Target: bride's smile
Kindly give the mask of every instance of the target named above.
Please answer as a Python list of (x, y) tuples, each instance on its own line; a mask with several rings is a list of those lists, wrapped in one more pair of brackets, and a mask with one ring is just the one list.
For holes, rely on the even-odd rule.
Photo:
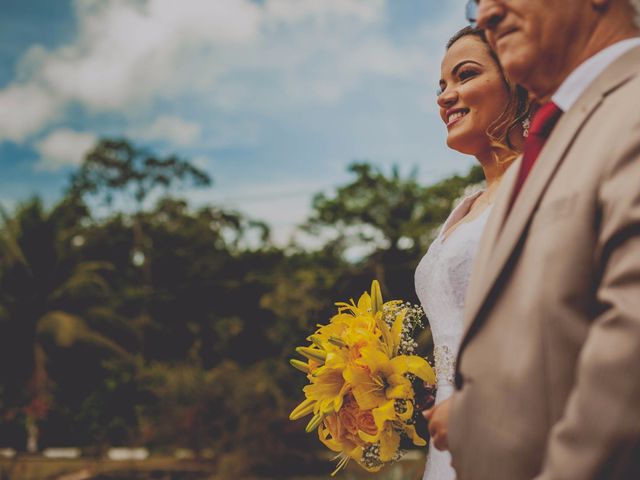
[(449, 129), (469, 112), (469, 109), (465, 108), (458, 108), (452, 109), (447, 111), (446, 116), (446, 124)]

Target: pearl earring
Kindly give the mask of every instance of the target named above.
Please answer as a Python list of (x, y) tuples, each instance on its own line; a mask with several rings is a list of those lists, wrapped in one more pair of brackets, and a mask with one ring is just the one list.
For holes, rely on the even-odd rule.
[(527, 138), (529, 135), (529, 131), (531, 124), (530, 117), (528, 117), (524, 119), (522, 123), (523, 133), (522, 132), (523, 137)]

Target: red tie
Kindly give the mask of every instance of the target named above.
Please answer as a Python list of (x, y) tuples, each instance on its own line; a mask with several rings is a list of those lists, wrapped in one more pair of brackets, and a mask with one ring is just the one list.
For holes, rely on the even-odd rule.
[(554, 103), (550, 101), (542, 105), (538, 110), (534, 116), (529, 130), (529, 134), (525, 141), (523, 157), (516, 185), (513, 194), (512, 203), (514, 202), (546, 141), (562, 113), (562, 110)]

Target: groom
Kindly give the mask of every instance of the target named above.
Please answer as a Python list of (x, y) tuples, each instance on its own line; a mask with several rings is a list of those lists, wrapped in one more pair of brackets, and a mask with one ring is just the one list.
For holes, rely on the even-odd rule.
[(465, 333), (458, 358), (457, 389), (449, 404), (431, 411), (431, 430), (448, 425), (448, 438), (441, 434), (436, 443), (450, 448), (459, 480), (640, 479), (640, 41), (638, 28), (640, 0), (476, 0), (478, 26), (485, 29), (508, 77), (530, 89), (542, 105), (532, 124), (523, 159), (513, 164), (505, 178), (482, 239), (466, 302)]

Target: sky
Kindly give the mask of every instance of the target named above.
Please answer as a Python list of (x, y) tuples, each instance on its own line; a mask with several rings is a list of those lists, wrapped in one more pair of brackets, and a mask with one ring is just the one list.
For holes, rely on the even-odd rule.
[(188, 159), (213, 176), (212, 187), (182, 192), (194, 205), (213, 204), (240, 211), (271, 226), (276, 242), (286, 243), (309, 214), (312, 196), (320, 191), (329, 194), (352, 179), (346, 168), (354, 161), (366, 160), (388, 172), (396, 164), (405, 175), (417, 167), (420, 181), (428, 184), (455, 173), (466, 172), (475, 160), (446, 148), (446, 130), (438, 115), (435, 93), (446, 40), (465, 24), (463, 0), (0, 0), (0, 205), (10, 208), (36, 194), (52, 205), (60, 196), (69, 176), (100, 137), (126, 138), (161, 155), (176, 154)]

